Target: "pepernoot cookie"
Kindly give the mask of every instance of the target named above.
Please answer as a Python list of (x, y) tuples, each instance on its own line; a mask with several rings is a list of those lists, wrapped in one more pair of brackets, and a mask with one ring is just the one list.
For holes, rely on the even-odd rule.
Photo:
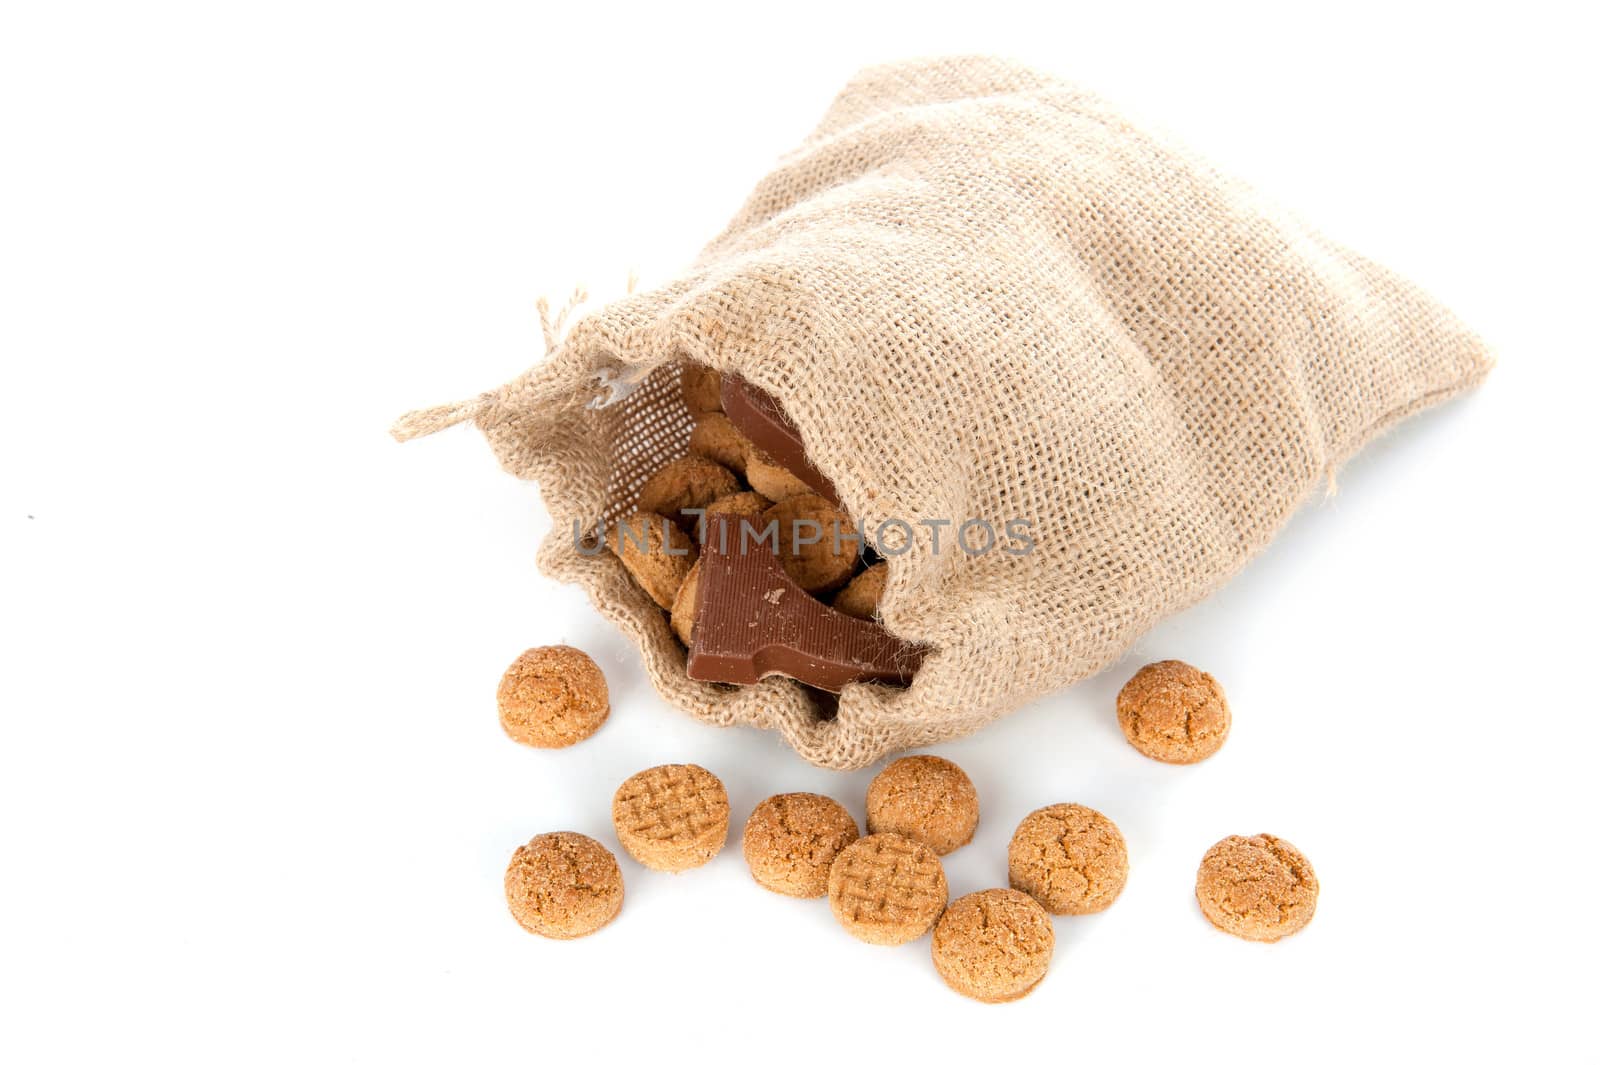
[(748, 452), (751, 445), (746, 437), (736, 429), (726, 415), (720, 412), (708, 412), (699, 415), (691, 434), (688, 445), (691, 453), (701, 455), (741, 475), (745, 473)]
[(1035, 988), (1046, 974), (1053, 952), (1055, 939), (1050, 917), (1032, 897), (1017, 890), (996, 888), (972, 893), (952, 902), (935, 927), (932, 942), (932, 956), (936, 970), (950, 987), (963, 995), (987, 1003), (1002, 1003), (1022, 998)]
[(814, 492), (790, 497), (776, 503), (765, 512), (761, 522), (777, 522), (776, 539), (784, 570), (802, 589), (813, 594), (831, 591), (844, 585), (856, 570), (859, 560), (859, 542), (855, 527), (844, 513)]
[(658, 606), (670, 610), (680, 588), (698, 559), (698, 549), (692, 538), (661, 513), (636, 512), (623, 518), (607, 533), (607, 545), (620, 559), (625, 569)]
[(696, 561), (681, 584), (672, 604), (670, 615), (670, 625), (682, 644), (687, 648), (691, 643), (693, 626), (697, 604), (698, 587), (701, 563)]
[(748, 450), (746, 457), (745, 477), (751, 488), (775, 502), (794, 496), (810, 494), (815, 490), (785, 468), (777, 464), (769, 455), (752, 445)]
[(1290, 843), (1265, 833), (1247, 837), (1232, 835), (1212, 846), (1203, 857), (1197, 876), (1196, 895), (1203, 914), (1216, 928), (1248, 940), (1272, 942), (1293, 934), (1305, 927), (1314, 915), (1320, 887), (1308, 858)]
[(719, 515), (725, 515), (730, 517), (756, 519), (772, 506), (772, 502), (758, 492), (744, 491), (722, 497), (707, 506), (705, 512), (706, 519)]
[(844, 848), (833, 861), (828, 880), (829, 905), (835, 917), (850, 934), (864, 942), (881, 945), (897, 945), (909, 942), (928, 932), (943, 911), (948, 899), (947, 881), (939, 858), (928, 846), (892, 833), (869, 835)]
[(637, 504), (639, 510), (663, 514), (688, 530), (693, 528), (696, 516), (685, 514), (686, 509), (702, 510), (717, 499), (740, 491), (741, 487), (737, 477), (722, 465), (702, 455), (689, 454), (668, 462), (649, 477), (641, 487)]
[(684, 363), (681, 369), (680, 383), (683, 402), (689, 411), (696, 414), (722, 410), (721, 389), (721, 376), (715, 371), (695, 363)]
[(647, 868), (676, 873), (707, 863), (725, 843), (729, 820), (729, 804), (724, 786), (716, 776), (700, 766), (689, 764), (671, 764), (653, 767), (631, 776), (616, 790), (612, 806), (612, 817), (618, 838), (625, 850)]
[(887, 563), (879, 561), (858, 574), (834, 596), (832, 607), (846, 614), (865, 620), (875, 620), (887, 578)]
[(554, 832), (538, 835), (514, 852), (504, 878), (507, 901), (512, 915), (527, 931), (553, 939), (571, 939), (591, 934), (609, 923), (620, 912), (625, 891), (617, 860), (606, 847), (588, 836), (572, 832)]
[(1050, 913), (1060, 915), (1081, 915), (1101, 912), (1113, 902), (1123, 888), (1128, 874), (1128, 855), (1124, 838), (1113, 822), (1097, 811), (1079, 804), (1056, 804), (1034, 811), (1019, 824), (1008, 850), (1009, 877), (1011, 886), (1032, 896)]
[(979, 822), (978, 796), (970, 778), (955, 764), (941, 757), (921, 755), (898, 759), (883, 769), (870, 783), (866, 798), (868, 833), (892, 832), (927, 845), (938, 855), (945, 855), (971, 841)]
[(1231, 725), (1231, 713), (1222, 688), (1213, 677), (1179, 660), (1166, 660), (1144, 666), (1125, 684), (1117, 698), (1117, 716), (1123, 732), (1131, 745), (1150, 758), (1173, 764), (1192, 764), (1211, 756), (1223, 745)]
[[(762, 516), (773, 504), (757, 492), (745, 491), (721, 497), (706, 507), (696, 534), (699, 541), (704, 544), (712, 534), (710, 530), (713, 518), (720, 515), (734, 519), (726, 533), (726, 542), (718, 545), (722, 551), (757, 550), (773, 550), (770, 540), (757, 541), (757, 537), (767, 524)], [(753, 526), (757, 533), (749, 534), (742, 532), (741, 526), (747, 523)], [(747, 537), (742, 543), (740, 537)]]
[(743, 852), (753, 878), (762, 886), (776, 893), (799, 898), (816, 898), (827, 894), (829, 871), (839, 852), (859, 838), (858, 826), (843, 806), (833, 799), (813, 793), (790, 793), (771, 796), (757, 805), (744, 827)]
[(609, 711), (608, 688), (603, 674), (593, 660), (582, 651), (565, 645), (529, 649), (517, 658), (501, 678), (497, 693), (500, 723), (507, 734), (516, 741), (539, 748), (559, 748), (569, 746), (591, 736), (607, 718)]

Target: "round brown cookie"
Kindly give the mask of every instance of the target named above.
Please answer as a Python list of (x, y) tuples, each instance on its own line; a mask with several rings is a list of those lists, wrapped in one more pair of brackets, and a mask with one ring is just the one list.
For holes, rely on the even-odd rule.
[(565, 645), (528, 649), (506, 670), (499, 684), (497, 694), (500, 723), (507, 734), (516, 741), (539, 748), (559, 748), (569, 746), (591, 736), (607, 718), (609, 711), (608, 689), (604, 676), (594, 661), (582, 651)]
[(741, 475), (745, 472), (746, 458), (750, 443), (733, 425), (725, 415), (718, 411), (704, 413), (699, 416), (689, 439), (690, 452), (708, 458)]
[(681, 370), (680, 384), (683, 402), (691, 413), (722, 411), (721, 388), (721, 376), (715, 371), (695, 363), (683, 363)]
[(686, 648), (691, 644), (701, 563), (697, 560), (680, 586), (672, 605), (670, 615), (670, 623), (674, 632)]
[(1114, 823), (1098, 812), (1080, 805), (1067, 803), (1044, 807), (1028, 815), (1017, 827), (1008, 850), (1009, 879), (1012, 887), (1032, 895), (1049, 913), (1079, 915), (1097, 913), (1107, 908), (1123, 889), (1128, 873), (1128, 855), (1124, 838)]
[(1147, 756), (1166, 763), (1191, 764), (1211, 756), (1222, 746), (1229, 732), (1232, 717), (1224, 693), (1214, 677), (1180, 661), (1167, 660), (1146, 665), (1131, 678), (1117, 696), (1117, 715), (1122, 731), (1132, 746)]
[(1197, 874), (1196, 895), (1203, 914), (1217, 928), (1244, 939), (1271, 942), (1296, 933), (1310, 923), (1316, 908), (1319, 885), (1309, 859), (1290, 843), (1265, 833), (1249, 837), (1230, 836), (1214, 845), (1204, 855)]
[(812, 494), (815, 490), (779, 464), (768, 455), (753, 445), (747, 451), (745, 477), (751, 488), (775, 502), (794, 496)]
[(868, 833), (891, 832), (925, 844), (937, 854), (945, 855), (971, 841), (979, 821), (978, 795), (969, 777), (957, 765), (941, 757), (922, 755), (901, 758), (889, 764), (869, 784), (866, 799)]
[(591, 934), (615, 919), (621, 908), (625, 891), (617, 860), (607, 848), (590, 837), (575, 832), (554, 832), (537, 835), (514, 853), (504, 878), (507, 901), (512, 915), (527, 931), (553, 939), (571, 939)]
[(827, 894), (829, 870), (839, 852), (860, 837), (857, 825), (845, 808), (833, 799), (813, 793), (790, 793), (771, 796), (758, 804), (744, 827), (743, 852), (753, 878), (762, 886), (776, 893), (799, 898), (815, 898)]
[(802, 589), (813, 594), (831, 591), (846, 583), (857, 567), (859, 559), (855, 527), (844, 513), (815, 493), (790, 497), (774, 504), (763, 515), (762, 522), (777, 522), (777, 546), (786, 572)]
[(658, 606), (670, 610), (679, 589), (698, 559), (698, 549), (692, 539), (665, 516), (658, 513), (636, 512), (623, 518), (608, 531), (607, 543), (634, 579)]
[(649, 477), (641, 488), (637, 505), (639, 510), (663, 514), (691, 530), (696, 516), (682, 513), (687, 509), (701, 510), (717, 499), (740, 491), (741, 487), (737, 477), (727, 468), (701, 455), (689, 454), (668, 462)]
[(936, 970), (950, 987), (965, 996), (987, 1003), (1009, 1002), (1024, 997), (1045, 977), (1053, 953), (1055, 937), (1049, 916), (1031, 896), (1017, 890), (996, 888), (972, 893), (952, 902), (936, 925), (932, 940), (932, 956)]
[(866, 620), (872, 620), (876, 618), (887, 575), (887, 563), (879, 561), (858, 574), (836, 594), (832, 602), (833, 607), (848, 615)]
[(938, 856), (927, 846), (891, 833), (865, 836), (841, 850), (829, 870), (828, 887), (829, 906), (839, 923), (853, 936), (865, 942), (881, 945), (898, 945), (912, 941), (927, 932), (942, 913), (948, 899), (948, 884)]
[(616, 790), (612, 806), (612, 818), (619, 840), (626, 851), (643, 865), (659, 871), (678, 872), (706, 864), (725, 843), (729, 820), (729, 804), (724, 787), (718, 777), (696, 764), (670, 764), (649, 768), (630, 777)]
[(722, 497), (707, 506), (705, 512), (707, 518), (718, 515), (756, 519), (772, 506), (772, 502), (759, 493), (752, 491), (743, 491)]
[[(757, 492), (744, 491), (722, 497), (707, 506), (697, 533), (701, 543), (705, 543), (711, 519), (720, 514), (735, 519), (729, 531), (725, 550), (739, 550), (738, 531), (742, 518), (759, 529), (766, 525), (761, 516), (773, 504)], [(766, 546), (755, 549), (772, 550), (770, 542), (766, 542)], [(748, 546), (755, 546), (752, 541)]]

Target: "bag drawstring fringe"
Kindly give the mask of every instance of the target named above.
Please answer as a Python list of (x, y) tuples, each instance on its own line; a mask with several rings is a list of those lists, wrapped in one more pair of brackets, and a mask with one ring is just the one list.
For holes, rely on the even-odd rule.
[[(391, 436), (401, 443), (431, 434), (472, 419), (493, 399), (495, 392), (486, 392), (472, 399), (409, 412), (397, 419), (389, 429)], [(537, 302), (546, 359), (558, 348), (571, 313), (589, 297), (586, 287), (580, 283), (552, 321), (549, 300), (541, 296)], [(630, 274), (630, 292), (634, 282)]]
[(408, 412), (396, 420), (388, 430), (393, 438), (402, 443), (437, 432), (475, 417), (490, 395), (486, 393), (471, 400)]
[(541, 296), (537, 302), (540, 319), (541, 328), (546, 348), (544, 356), (548, 357), (558, 345), (568, 319), (571, 313), (589, 297), (585, 285), (579, 284), (552, 323), (550, 316), (550, 305), (547, 298)]

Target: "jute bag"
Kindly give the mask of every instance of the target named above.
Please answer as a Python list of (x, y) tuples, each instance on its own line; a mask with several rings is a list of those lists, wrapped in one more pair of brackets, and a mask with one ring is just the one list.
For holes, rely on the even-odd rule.
[[(1482, 342), (1412, 285), (1320, 236), (1181, 149), (1130, 126), (1110, 106), (1078, 88), (1006, 61), (962, 57), (868, 68), (843, 90), (814, 132), (760, 183), (741, 211), (680, 278), (581, 319), (536, 368), (475, 400), (403, 417), (394, 433), (404, 439), (471, 418), (509, 472), (538, 482), (555, 527), (537, 554), (545, 574), (584, 585), (598, 608), (636, 642), (658, 693), (704, 722), (775, 728), (808, 761), (848, 770), (889, 753), (965, 735), (1029, 700), (1107, 667), (1153, 624), (1209, 594), (1257, 553), (1335, 468), (1386, 426), (1478, 383), (1492, 364)], [(905, 520), (914, 532), (904, 552), (891, 558), (881, 618), (893, 633), (933, 649), (909, 689), (849, 685), (831, 716), (786, 678), (737, 689), (692, 682), (666, 619), (607, 551), (588, 555), (578, 534), (627, 511), (645, 475), (684, 451), (692, 423), (678, 396), (677, 375), (684, 359), (738, 374), (778, 397), (849, 513), (872, 530)], [(1027, 521), (1032, 551), (952, 551), (951, 530), (971, 518)]]

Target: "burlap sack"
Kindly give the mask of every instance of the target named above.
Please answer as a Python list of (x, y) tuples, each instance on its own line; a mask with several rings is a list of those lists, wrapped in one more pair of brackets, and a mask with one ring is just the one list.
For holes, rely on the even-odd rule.
[[(661, 696), (705, 722), (775, 728), (805, 759), (830, 768), (859, 768), (890, 752), (963, 736), (1027, 701), (1106, 667), (1151, 625), (1209, 594), (1258, 552), (1336, 466), (1389, 424), (1478, 383), (1491, 365), (1483, 344), (1415, 287), (1313, 232), (1181, 149), (1128, 125), (1110, 106), (1078, 88), (1005, 61), (965, 57), (868, 68), (846, 87), (811, 136), (764, 179), (724, 233), (673, 283), (614, 303), (577, 323), (540, 366), (474, 401), (407, 416), (394, 430), (404, 439), (471, 417), (510, 472), (539, 482), (555, 528), (537, 556), (548, 576), (585, 585), (598, 608), (636, 641)], [(666, 619), (608, 552), (584, 555), (572, 532), (626, 511), (644, 475), (684, 451), (691, 425), (675, 386), (681, 359), (739, 373), (779, 398), (850, 513), (873, 530), (889, 519), (1028, 520), (1032, 553), (967, 555), (919, 525), (909, 551), (891, 559), (881, 618), (894, 633), (934, 648), (910, 689), (849, 686), (831, 718), (784, 678), (733, 691), (691, 681)]]

